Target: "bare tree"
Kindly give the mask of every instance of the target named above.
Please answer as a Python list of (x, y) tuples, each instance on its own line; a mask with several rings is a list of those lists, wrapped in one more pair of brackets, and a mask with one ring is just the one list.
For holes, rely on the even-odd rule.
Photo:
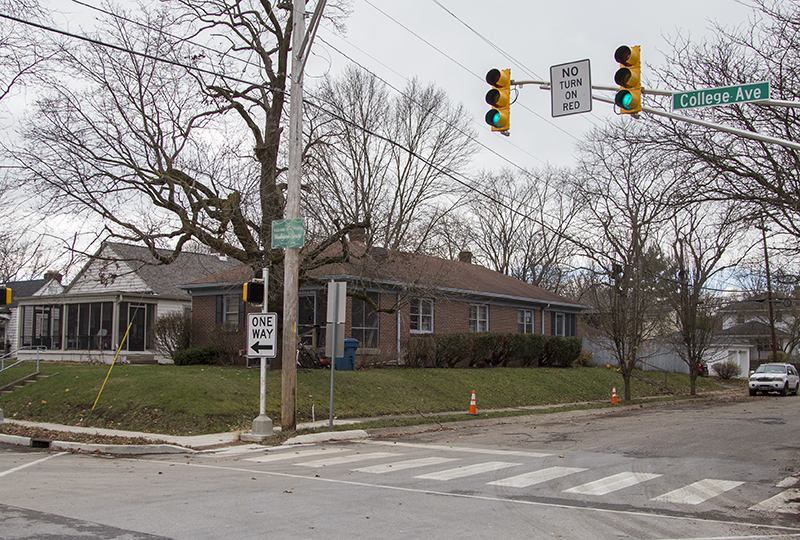
[(657, 277), (662, 269), (660, 246), (663, 225), (672, 213), (674, 189), (678, 181), (669, 163), (650, 154), (642, 142), (640, 129), (630, 123), (618, 123), (592, 132), (586, 142), (580, 146), (580, 164), (575, 189), (584, 210), (578, 220), (575, 240), (580, 244), (583, 257), (588, 261), (588, 269), (594, 276), (594, 284), (582, 299), (591, 303), (595, 310), (593, 322), (607, 338), (623, 379), (625, 400), (631, 400), (630, 382), (634, 369), (640, 365), (642, 347), (646, 340), (657, 335), (665, 313), (656, 311), (661, 304)]
[(714, 278), (724, 272), (736, 267), (747, 253), (738, 243), (744, 226), (733, 205), (724, 205), (709, 203), (698, 203), (679, 209), (670, 221), (669, 231), (664, 245), (671, 245), (667, 269), (662, 283), (667, 301), (676, 314), (677, 330), (674, 341), (679, 357), (689, 366), (690, 380), (690, 394), (694, 396), (698, 370), (712, 342), (716, 326), (715, 315), (720, 302), (719, 295), (711, 292), (708, 287)]
[[(800, 154), (798, 150), (768, 143), (749, 140), (738, 136), (680, 122), (653, 119), (662, 129), (653, 131), (653, 142), (664, 152), (674, 151), (695, 171), (687, 190), (706, 199), (731, 200), (765, 209), (776, 225), (796, 236), (800, 230)], [(800, 97), (800, 4), (777, 0), (753, 0), (753, 16), (747, 23), (730, 28), (717, 26), (714, 38), (697, 44), (682, 36), (674, 40), (668, 66), (659, 72), (663, 83), (678, 90), (725, 86), (765, 80), (770, 83), (771, 99), (797, 101)], [(690, 115), (708, 118), (717, 123), (792, 141), (800, 136), (800, 118), (795, 109), (758, 104), (735, 104), (692, 111)]]
[(309, 111), (315, 143), (309, 154), (310, 164), (309, 185), (312, 195), (307, 201), (307, 215), (319, 217), (321, 228), (329, 234), (349, 222), (368, 222), (367, 244), (418, 252), (430, 243), (431, 229), (460, 204), (453, 175), (462, 173), (475, 149), (474, 134), (465, 110), (451, 104), (445, 92), (432, 85), (425, 86), (415, 79), (410, 81), (398, 95), (394, 95), (375, 75), (351, 66), (339, 78), (327, 79), (317, 91), (314, 99), (323, 107)]
[(570, 231), (578, 211), (577, 201), (569, 191), (569, 182), (565, 179), (573, 173), (567, 170), (546, 169), (542, 171), (517, 171), (505, 170), (495, 174), (485, 172), (478, 181), (482, 197), (472, 199), (470, 217), (476, 223), (473, 241), (479, 257), (495, 270), (558, 293), (565, 285), (576, 249), (570, 238)]
[(0, 14), (5, 15), (0, 20), (0, 101), (9, 96), (15, 88), (26, 84), (28, 78), (35, 76), (43, 76), (45, 65), (53, 53), (52, 39), (47, 39), (39, 32), (24, 22), (44, 22), (45, 15), (37, 0), (0, 0)]

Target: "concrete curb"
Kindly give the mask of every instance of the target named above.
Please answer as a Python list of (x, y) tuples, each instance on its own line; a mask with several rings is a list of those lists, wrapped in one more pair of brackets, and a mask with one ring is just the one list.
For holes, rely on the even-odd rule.
[(177, 454), (196, 453), (197, 451), (192, 449), (173, 445), (158, 444), (146, 445), (112, 445), (90, 444), (77, 443), (58, 441), (51, 441), (50, 448), (54, 449), (72, 451), (80, 451), (90, 453), (97, 453), (113, 455), (137, 455), (160, 454)]
[(358, 429), (353, 430), (336, 432), (325, 432), (301, 435), (288, 439), (281, 444), (285, 445), (304, 444), (325, 442), (330, 441), (352, 440), (370, 438), (368, 431)]

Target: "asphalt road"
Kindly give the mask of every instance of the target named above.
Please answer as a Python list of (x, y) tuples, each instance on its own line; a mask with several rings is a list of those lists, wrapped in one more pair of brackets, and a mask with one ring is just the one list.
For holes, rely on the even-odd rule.
[(800, 475), (800, 397), (761, 396), (731, 403), (684, 403), (588, 412), (576, 412), (440, 426), (433, 431), (372, 438), (368, 440), (274, 448), (247, 445), (187, 456), (153, 456), (132, 459), (0, 448), (0, 538), (214, 539), (219, 538), (355, 539), (546, 538), (591, 539), (618, 538), (657, 539), (800, 538)]

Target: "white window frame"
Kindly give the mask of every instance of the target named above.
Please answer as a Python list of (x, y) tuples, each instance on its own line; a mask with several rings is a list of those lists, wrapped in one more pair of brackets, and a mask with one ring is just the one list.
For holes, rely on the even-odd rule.
[[(534, 325), (535, 319), (533, 310), (519, 309), (518, 312), (518, 333), (529, 334), (534, 334)], [(529, 317), (529, 321), (525, 320)]]
[[(410, 322), (409, 326), (411, 334), (424, 334), (433, 333), (434, 329), (434, 302), (433, 298), (415, 298), (410, 301)], [(428, 328), (425, 328), (426, 319), (429, 321)], [(416, 322), (416, 329), (414, 327)]]
[[(239, 317), (240, 303), (243, 301), (240, 295), (236, 294), (225, 294), (223, 297), (223, 302), (222, 323), (225, 325), (229, 325), (234, 328), (239, 329)], [(235, 305), (235, 311), (231, 311), (231, 307)]]
[(469, 324), (470, 332), (475, 333), (482, 333), (489, 332), (489, 306), (486, 304), (470, 304), (469, 319)]

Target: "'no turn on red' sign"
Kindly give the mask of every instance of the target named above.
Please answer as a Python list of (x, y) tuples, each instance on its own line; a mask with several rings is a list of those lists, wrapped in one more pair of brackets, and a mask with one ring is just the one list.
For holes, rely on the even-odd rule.
[(588, 112), (592, 111), (591, 81), (590, 62), (588, 59), (574, 62), (551, 66), (550, 70), (552, 117), (556, 117)]

